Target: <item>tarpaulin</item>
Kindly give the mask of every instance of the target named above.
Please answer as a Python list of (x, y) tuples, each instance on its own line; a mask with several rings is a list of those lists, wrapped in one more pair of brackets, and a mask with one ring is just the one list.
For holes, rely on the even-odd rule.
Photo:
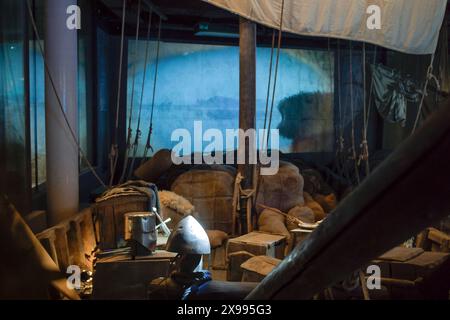
[[(289, 32), (302, 35), (328, 37), (367, 42), (395, 50), (411, 54), (431, 54), (436, 50), (441, 26), (445, 15), (447, 0), (285, 0), (283, 30)], [(202, 0), (261, 24), (274, 28), (279, 28), (280, 22), (282, 0)], [(380, 29), (372, 29), (368, 27), (368, 20), (371, 21), (375, 14), (380, 17)], [(374, 5), (381, 10), (373, 11)]]

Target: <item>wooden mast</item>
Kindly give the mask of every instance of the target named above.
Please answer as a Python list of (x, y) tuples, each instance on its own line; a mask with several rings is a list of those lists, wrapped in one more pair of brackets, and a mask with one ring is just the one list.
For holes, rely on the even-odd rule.
[[(239, 120), (239, 126), (241, 130), (256, 129), (256, 124), (256, 24), (244, 18), (240, 18), (240, 71), (240, 97)], [(238, 172), (244, 177), (241, 184), (243, 189), (253, 189), (253, 177), (255, 165), (250, 163), (250, 153), (252, 146), (251, 147), (247, 138), (245, 143), (239, 143), (239, 149), (245, 148), (245, 164), (238, 164)], [(246, 226), (247, 222), (246, 215), (251, 213), (246, 211), (246, 203), (241, 203), (241, 226)], [(241, 231), (246, 230), (246, 228), (242, 228)]]

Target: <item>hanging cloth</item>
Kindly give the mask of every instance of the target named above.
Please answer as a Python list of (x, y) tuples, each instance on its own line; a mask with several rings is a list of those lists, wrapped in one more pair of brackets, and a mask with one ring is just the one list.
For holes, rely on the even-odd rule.
[[(326, 37), (371, 43), (387, 48), (411, 54), (430, 54), (435, 51), (438, 40), (440, 27), (446, 12), (447, 0), (310, 0), (290, 0), (286, 2), (285, 15), (282, 28), (285, 32), (309, 36)], [(268, 27), (279, 28), (279, 19), (283, 0), (202, 0), (211, 4)], [(380, 30), (368, 28), (369, 13), (375, 4), (375, 12), (379, 11), (380, 17), (382, 21)]]
[(371, 65), (374, 101), (380, 115), (389, 122), (399, 124), (404, 128), (406, 124), (407, 112), (407, 102), (418, 102), (421, 94), (416, 83), (412, 79), (403, 77), (398, 71), (389, 68), (380, 64), (376, 65)]

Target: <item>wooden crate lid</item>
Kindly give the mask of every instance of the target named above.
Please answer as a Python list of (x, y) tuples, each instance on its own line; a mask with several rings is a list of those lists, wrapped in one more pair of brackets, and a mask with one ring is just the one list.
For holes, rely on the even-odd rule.
[(260, 245), (269, 246), (278, 244), (281, 242), (286, 239), (286, 237), (281, 235), (277, 235), (260, 232), (251, 232), (251, 233), (235, 238), (229, 240), (229, 242), (246, 244), (255, 245), (262, 246)]
[(380, 257), (379, 260), (392, 261), (401, 262), (405, 262), (414, 258), (420, 255), (424, 252), (424, 250), (420, 248), (411, 248), (401, 247), (397, 247), (387, 252)]
[(254, 272), (264, 276), (266, 276), (276, 267), (281, 263), (281, 260), (274, 258), (266, 256), (257, 256), (251, 258), (242, 264), (241, 263), (241, 268), (247, 271)]

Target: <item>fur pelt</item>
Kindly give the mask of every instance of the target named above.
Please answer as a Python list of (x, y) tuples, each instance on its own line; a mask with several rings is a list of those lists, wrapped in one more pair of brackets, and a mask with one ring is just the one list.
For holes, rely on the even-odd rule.
[(173, 192), (169, 191), (160, 191), (159, 194), (160, 202), (162, 206), (169, 208), (184, 216), (194, 214), (195, 208), (188, 200), (181, 196)]

